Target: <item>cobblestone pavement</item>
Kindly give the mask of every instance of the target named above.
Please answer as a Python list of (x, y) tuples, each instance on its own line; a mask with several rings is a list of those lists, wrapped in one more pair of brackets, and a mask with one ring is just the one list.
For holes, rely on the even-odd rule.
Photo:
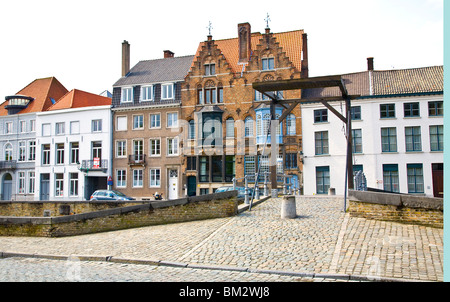
[[(170, 281), (178, 275), (193, 281), (242, 281), (249, 280), (272, 281), (334, 281), (333, 275), (363, 276), (366, 280), (382, 281), (388, 278), (398, 278), (405, 280), (443, 281), (443, 230), (434, 228), (353, 218), (343, 212), (343, 197), (297, 197), (297, 219), (280, 219), (281, 199), (270, 199), (234, 217), (148, 227), (71, 237), (57, 238), (0, 237), (0, 252), (46, 255), (79, 256), (96, 256), (157, 261), (162, 262), (216, 267), (247, 268), (246, 272), (159, 266), (80, 261), (80, 265), (88, 280), (96, 280), (94, 276), (109, 268), (130, 273), (109, 274), (113, 280), (129, 280)], [(12, 275), (16, 267), (38, 265), (45, 266), (50, 261), (64, 265), (67, 261), (32, 259), (5, 258), (0, 260), (0, 269), (5, 270), (13, 264)], [(274, 271), (283, 273), (261, 274), (257, 271)], [(297, 272), (297, 276), (286, 273)], [(304, 273), (306, 277), (298, 277)]]

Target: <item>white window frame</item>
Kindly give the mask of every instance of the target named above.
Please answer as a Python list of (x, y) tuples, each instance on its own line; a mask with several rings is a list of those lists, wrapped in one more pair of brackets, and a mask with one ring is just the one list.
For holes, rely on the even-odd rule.
[(36, 157), (36, 142), (35, 140), (31, 140), (29, 141), (28, 142), (28, 161), (35, 161)]
[[(127, 156), (127, 140), (117, 140), (116, 143), (116, 158), (126, 158)], [(120, 149), (119, 146), (120, 144), (123, 144)], [(118, 152), (121, 150), (123, 152)]]
[(20, 121), (19, 124), (19, 129), (20, 133), (25, 133), (27, 132), (26, 121)]
[(18, 194), (25, 194), (26, 192), (26, 177), (25, 172), (21, 171), (22, 172), (18, 172)]
[[(150, 138), (149, 141), (149, 156), (152, 157), (160, 157), (161, 155), (161, 138)], [(159, 141), (159, 151), (158, 153), (154, 152), (156, 153), (153, 152), (158, 150), (156, 150), (155, 151), (152, 145), (152, 141)]]
[[(135, 188), (142, 188), (143, 186), (143, 169), (132, 169), (132, 178), (133, 176), (132, 183), (132, 187)], [(135, 173), (137, 172), (140, 171), (140, 173), (137, 173), (137, 176), (140, 176), (140, 180), (138, 177), (137, 181), (139, 182), (135, 183), (136, 179), (135, 177), (136, 175)]]
[(4, 154), (5, 158), (4, 159), (5, 161), (9, 161), (13, 160), (13, 147), (11, 143), (6, 143), (4, 147)]
[(80, 121), (71, 121), (70, 124), (70, 134), (79, 134), (80, 132)]
[[(179, 146), (178, 137), (170, 137), (172, 138), (167, 138), (166, 142), (167, 144), (167, 156), (178, 156), (179, 148)], [(169, 141), (173, 141), (172, 142), (170, 145)]]
[(164, 100), (171, 100), (175, 98), (174, 93), (175, 95), (174, 88), (174, 84), (172, 83), (168, 83), (166, 84), (162, 84), (161, 87), (161, 99)]
[[(144, 119), (144, 115), (142, 114), (135, 114), (137, 115), (132, 115), (133, 119), (132, 131), (133, 130), (143, 130), (144, 128), (145, 123)], [(136, 127), (136, 118), (140, 119), (139, 118), (139, 116), (142, 120), (142, 126), (140, 126)], [(138, 121), (139, 123), (140, 125), (140, 121)]]
[[(178, 128), (178, 112), (168, 112), (167, 115), (167, 120), (166, 124), (167, 128)], [(170, 116), (176, 116), (176, 119), (175, 119)]]
[[(71, 197), (75, 197), (79, 196), (79, 173), (74, 172), (70, 172), (72, 173), (69, 173), (69, 196)], [(72, 188), (76, 188), (76, 194), (73, 194), (72, 189)], [(77, 175), (77, 178), (72, 178), (72, 175), (75, 175), (73, 174)]]
[[(79, 162), (80, 150), (80, 146), (79, 142), (73, 141), (75, 142), (70, 142), (69, 147), (70, 145), (70, 164), (77, 164)], [(75, 143), (78, 143), (78, 147), (73, 147)], [(74, 152), (76, 153), (76, 157), (75, 159)]]
[[(62, 173), (56, 173), (55, 176), (55, 197), (62, 197), (64, 193), (64, 174)], [(62, 179), (58, 179), (57, 177), (58, 175), (62, 175), (63, 177)]]
[[(140, 100), (142, 102), (154, 101), (153, 90), (153, 85), (145, 85), (141, 87)], [(150, 93), (150, 98), (149, 96)], [(145, 95), (145, 99), (144, 97)]]
[[(149, 184), (150, 188), (160, 188), (161, 186), (161, 168), (150, 168), (149, 171)], [(156, 178), (156, 171), (159, 171), (159, 179)]]
[[(127, 131), (128, 127), (128, 116), (124, 115), (120, 115), (122, 116), (116, 116), (116, 131)], [(123, 129), (119, 129), (119, 119), (124, 119), (125, 121), (125, 128)]]
[(36, 130), (36, 120), (30, 120), (30, 132), (35, 132)]
[(29, 171), (28, 174), (28, 185), (29, 183), (28, 189), (28, 193), (30, 194), (34, 194), (35, 192), (35, 171)]
[(27, 160), (27, 158), (26, 145), (27, 145), (25, 141), (19, 141), (18, 144), (18, 150), (19, 154), (18, 155), (18, 159), (16, 159), (20, 162), (23, 162)]
[(51, 124), (49, 123), (43, 123), (42, 126), (42, 136), (51, 136)]
[(55, 125), (55, 135), (64, 135), (65, 133), (65, 123), (63, 122), (57, 122)]
[(92, 120), (91, 125), (91, 132), (93, 133), (97, 133), (102, 132), (102, 119), (94, 119), (96, 120)]
[[(151, 113), (150, 116), (149, 129), (161, 129), (161, 113)], [(152, 126), (153, 122), (153, 117), (157, 117), (155, 116), (159, 116), (158, 122), (159, 120), (159, 122), (157, 126)], [(156, 119), (155, 122), (156, 124)]]
[(13, 122), (6, 122), (5, 125), (4, 133), (7, 134), (11, 134), (13, 131)]
[[(55, 156), (56, 154), (55, 160), (55, 164), (58, 165), (64, 165), (65, 160), (64, 155), (65, 157), (65, 144), (63, 143), (56, 143), (55, 146)], [(58, 149), (58, 145), (63, 145), (63, 147), (62, 149)]]
[[(121, 90), (121, 103), (132, 103), (133, 101), (134, 95), (133, 91), (133, 87), (122, 87)], [(129, 91), (131, 92), (128, 92)]]
[[(127, 180), (127, 170), (125, 169), (116, 169), (116, 188), (126, 188)], [(119, 181), (119, 176), (122, 179), (120, 180)], [(118, 172), (120, 171), (121, 173)]]

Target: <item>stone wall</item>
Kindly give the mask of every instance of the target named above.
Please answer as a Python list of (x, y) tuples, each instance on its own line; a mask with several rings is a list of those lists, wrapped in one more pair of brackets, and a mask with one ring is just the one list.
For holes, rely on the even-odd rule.
[(377, 220), (390, 221), (409, 224), (414, 224), (439, 228), (443, 228), (443, 199), (439, 198), (433, 198), (422, 196), (417, 196), (402, 194), (397, 194), (361, 191), (349, 191), (348, 201), (349, 200), (348, 212), (351, 216)]
[(93, 233), (138, 227), (216, 218), (229, 217), (237, 214), (238, 204), (236, 197), (237, 191), (213, 194), (167, 201), (161, 201), (129, 206), (111, 208), (93, 212), (55, 217), (22, 217), (0, 216), (0, 236), (25, 236), (48, 237), (59, 237)]

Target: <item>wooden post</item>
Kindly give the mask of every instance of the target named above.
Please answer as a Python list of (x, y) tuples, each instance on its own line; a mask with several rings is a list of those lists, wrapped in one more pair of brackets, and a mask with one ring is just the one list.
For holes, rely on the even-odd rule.
[[(352, 190), (354, 189), (353, 172), (353, 155), (352, 136), (352, 132), (351, 111), (351, 102), (349, 98), (346, 99), (347, 125), (347, 169), (348, 185), (348, 189)], [(347, 187), (343, 189), (347, 190)]]
[(271, 143), (271, 149), (270, 164), (269, 162), (271, 177), (270, 175), (271, 183), (271, 189), (273, 190), (278, 188), (277, 185), (277, 155), (278, 151), (276, 147), (277, 146), (276, 142), (277, 136), (276, 138), (276, 123), (277, 121), (275, 107), (275, 103), (272, 99), (272, 101), (270, 104), (271, 121), (270, 125), (270, 129)]

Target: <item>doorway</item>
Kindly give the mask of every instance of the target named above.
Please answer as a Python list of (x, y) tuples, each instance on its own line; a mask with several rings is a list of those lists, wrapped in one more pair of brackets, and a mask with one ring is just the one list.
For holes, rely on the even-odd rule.
[(434, 197), (444, 198), (443, 197), (444, 190), (443, 179), (443, 164), (441, 163), (434, 163), (436, 164), (432, 164), (432, 173), (433, 189), (433, 193)]
[(177, 199), (178, 197), (178, 170), (176, 169), (169, 169), (168, 172), (169, 177), (168, 178), (168, 199)]
[(41, 201), (45, 201), (49, 200), (50, 184), (50, 174), (46, 173), (45, 174), (41, 174), (40, 181), (40, 199)]
[(12, 177), (10, 173), (6, 173), (3, 178), (2, 185), (2, 200), (11, 200), (12, 190)]
[(196, 181), (196, 177), (194, 176), (189, 176), (187, 179), (187, 196), (191, 197), (192, 196), (196, 196), (196, 188), (197, 186)]

